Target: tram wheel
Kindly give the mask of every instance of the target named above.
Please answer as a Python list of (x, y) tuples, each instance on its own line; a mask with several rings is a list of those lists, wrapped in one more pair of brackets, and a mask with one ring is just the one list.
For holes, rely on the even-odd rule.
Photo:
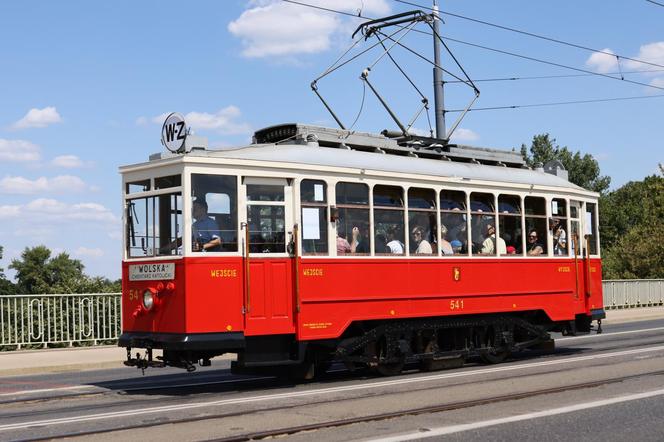
[(509, 356), (510, 352), (507, 348), (501, 348), (490, 351), (482, 352), (480, 355), (480, 359), (487, 364), (497, 364), (502, 362)]
[[(383, 338), (377, 344), (377, 350), (378, 361), (379, 361), (375, 367), (376, 372), (383, 376), (394, 376), (401, 373), (405, 364), (405, 355), (389, 355), (388, 348), (387, 339)], [(384, 361), (389, 358), (391, 362), (386, 362)]]

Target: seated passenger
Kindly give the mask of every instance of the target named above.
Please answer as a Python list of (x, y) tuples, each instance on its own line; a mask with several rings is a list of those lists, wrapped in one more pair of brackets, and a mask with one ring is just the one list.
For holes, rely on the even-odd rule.
[(421, 226), (416, 226), (412, 231), (413, 240), (417, 247), (414, 253), (417, 254), (427, 254), (429, 255), (433, 253), (432, 248), (430, 244), (424, 237), (424, 231)]
[(538, 235), (537, 231), (533, 229), (529, 232), (528, 237), (528, 242), (526, 250), (527, 251), (527, 255), (532, 256), (536, 256), (544, 254), (544, 249), (542, 245), (538, 240)]
[(405, 248), (403, 243), (396, 238), (397, 230), (394, 226), (387, 229), (387, 246), (392, 254), (403, 255)]
[(485, 232), (486, 232), (485, 236), (487, 238), (483, 241), (482, 246), (480, 253), (484, 254), (495, 255), (497, 249), (501, 255), (507, 254), (506, 244), (503, 238), (500, 237), (496, 238), (495, 231), (495, 227), (490, 223), (486, 225)]
[(365, 254), (369, 253), (369, 247), (368, 242), (362, 234), (359, 227), (356, 226), (352, 228), (352, 240), (350, 244), (351, 253), (360, 253)]
[(346, 254), (351, 252), (351, 247), (349, 243), (345, 237), (345, 232), (341, 226), (337, 226), (337, 241), (336, 239), (337, 247), (337, 254), (340, 255)]
[(451, 243), (446, 240), (446, 236), (448, 232), (447, 227), (443, 224), (441, 224), (441, 245), (440, 249), (441, 249), (443, 255), (450, 255), (454, 254), (454, 251), (452, 247)]
[(192, 251), (216, 251), (220, 250), (221, 242), (221, 233), (217, 224), (208, 214), (208, 204), (203, 200), (196, 199), (193, 204), (193, 216), (196, 221), (192, 225), (192, 234), (193, 238)]
[(461, 241), (457, 240), (452, 240), (450, 243), (451, 246), (454, 254), (462, 254), (463, 252), (463, 245)]
[(387, 241), (385, 235), (381, 234), (377, 234), (375, 238), (375, 252), (378, 254), (386, 254), (390, 253), (390, 250), (387, 245)]
[(560, 219), (553, 219), (552, 229), (553, 245), (553, 254), (559, 256), (567, 254), (567, 248), (566, 233), (561, 224)]

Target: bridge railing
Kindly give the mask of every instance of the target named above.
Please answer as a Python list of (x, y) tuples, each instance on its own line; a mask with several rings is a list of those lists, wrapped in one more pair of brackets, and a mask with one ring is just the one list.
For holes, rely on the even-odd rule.
[(664, 280), (660, 279), (653, 279), (651, 280), (607, 280), (603, 281), (603, 297), (605, 309), (618, 309), (643, 307), (664, 306)]
[(61, 345), (72, 346), (76, 344), (95, 345), (104, 341), (112, 342), (118, 339), (121, 328), (121, 293), (99, 293), (97, 294), (53, 294), (0, 296), (0, 349), (19, 349), (27, 347), (44, 347)]

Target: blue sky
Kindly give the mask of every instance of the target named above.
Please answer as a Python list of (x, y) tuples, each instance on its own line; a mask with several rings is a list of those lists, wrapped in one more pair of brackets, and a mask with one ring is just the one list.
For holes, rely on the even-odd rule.
[[(358, 23), (355, 19), (277, 1), (157, 1), (119, 2), (45, 1), (2, 2), (0, 39), (4, 41), (0, 74), (0, 241), (6, 252), (0, 266), (5, 268), (24, 248), (42, 244), (82, 260), (89, 274), (117, 278), (120, 274), (121, 190), (118, 166), (146, 160), (150, 153), (159, 152), (161, 114), (180, 111), (197, 134), (208, 137), (211, 147), (247, 144), (254, 129), (283, 122), (302, 122), (333, 126), (333, 122), (308, 86), (351, 44), (350, 33)], [(663, 98), (655, 98), (592, 104), (471, 112), (462, 122), (455, 141), (476, 145), (517, 149), (536, 134), (548, 132), (562, 145), (596, 156), (604, 173), (612, 177), (612, 188), (657, 172), (657, 162), (664, 162)], [(574, 1), (551, 2), (442, 0), (442, 10), (664, 65), (664, 8), (645, 1)], [(475, 107), (483, 107), (664, 94), (664, 90), (595, 76), (477, 83), (482, 93)], [(444, 36), (595, 72), (633, 71), (659, 68), (612, 57), (560, 45), (444, 15), (441, 30)], [(577, 72), (450, 42), (449, 46), (473, 79), (573, 74)], [(379, 55), (375, 51), (320, 81), (320, 89), (348, 125), (356, 116), (363, 96), (359, 73)], [(386, 59), (373, 68), (370, 78), (406, 121), (418, 107), (418, 98)], [(310, 3), (374, 17), (414, 9), (391, 0), (302, 0)], [(355, 129), (376, 132), (394, 125), (369, 92)], [(394, 53), (432, 102), (430, 67), (406, 52)], [(446, 107), (462, 108), (472, 96), (458, 84), (446, 86)], [(627, 79), (664, 88), (664, 72), (625, 74)], [(431, 37), (412, 33), (403, 42), (428, 55)], [(423, 118), (414, 125), (423, 132), (429, 126)], [(451, 59), (444, 53), (443, 64), (451, 66)], [(430, 7), (430, 0), (415, 1)]]

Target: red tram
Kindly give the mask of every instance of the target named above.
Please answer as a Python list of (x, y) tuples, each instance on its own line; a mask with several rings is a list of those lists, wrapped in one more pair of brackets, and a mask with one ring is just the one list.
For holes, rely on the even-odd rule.
[[(384, 136), (286, 123), (256, 132), (252, 145), (231, 150), (209, 150), (193, 143), (185, 154), (152, 154), (149, 162), (122, 167), (124, 197), (123, 332), (118, 345), (128, 348), (127, 364), (141, 367), (166, 365), (192, 369), (223, 353), (236, 353), (235, 372), (282, 366), (309, 376), (336, 360), (350, 367), (368, 366), (383, 374), (399, 373), (406, 361), (419, 361), (423, 370), (461, 364), (468, 356), (478, 356), (488, 362), (500, 362), (510, 351), (552, 345), (549, 332), (589, 333), (592, 321), (604, 318), (596, 195), (569, 182), (560, 170), (528, 170), (517, 153), (453, 145), (442, 146), (429, 138), (406, 142)], [(152, 357), (152, 349), (164, 350), (160, 360)], [(138, 348), (147, 350), (145, 358), (131, 353)]]

